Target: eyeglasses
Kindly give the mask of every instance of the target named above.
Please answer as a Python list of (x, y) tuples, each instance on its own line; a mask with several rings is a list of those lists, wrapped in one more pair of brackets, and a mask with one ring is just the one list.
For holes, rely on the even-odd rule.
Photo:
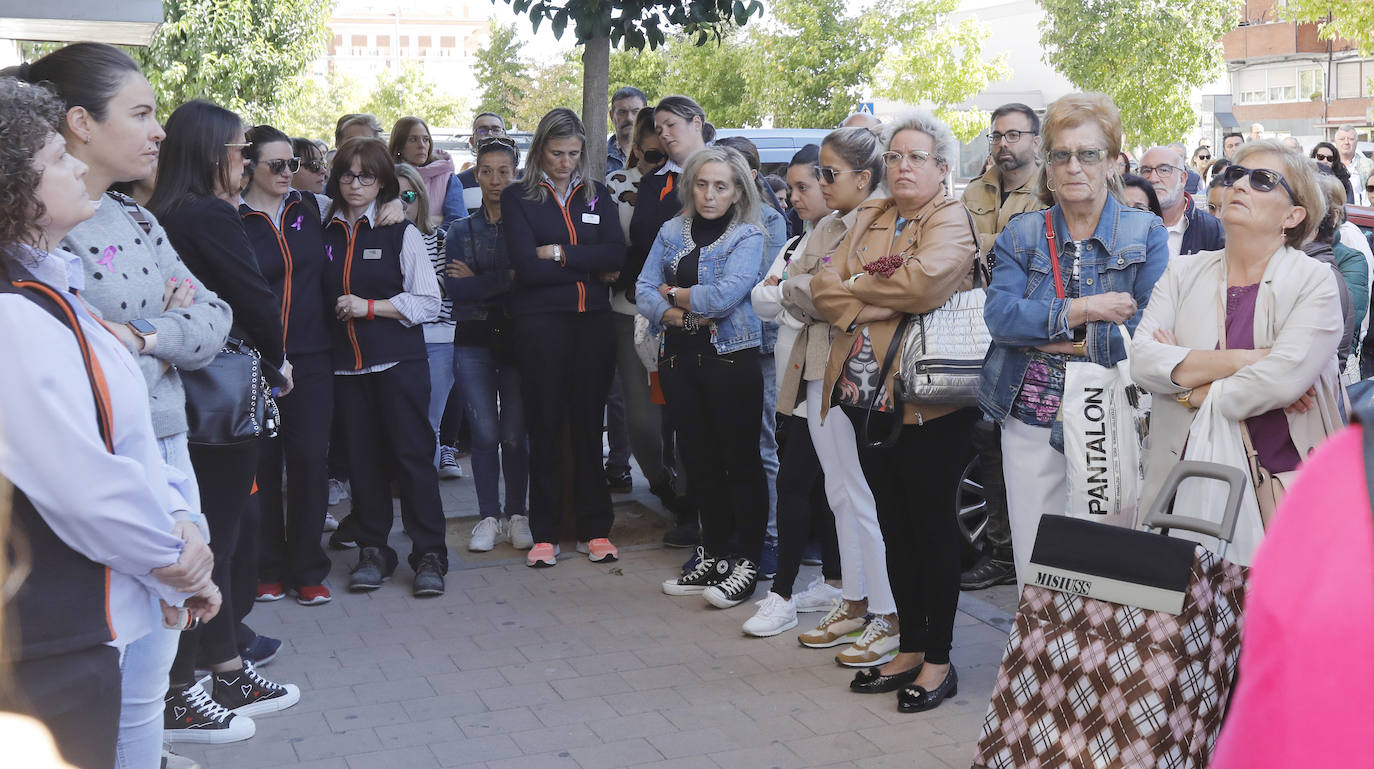
[(1323, 153), (1321, 154), (1316, 154), (1313, 156), (1315, 160), (1319, 161), (1330, 162), (1334, 162), (1334, 156), (1327, 154)]
[(366, 187), (370, 186), (376, 183), (378, 177), (374, 174), (370, 173), (355, 174), (350, 171), (345, 171), (338, 176), (338, 181), (341, 186), (349, 184), (356, 181), (359, 186)]
[(474, 134), (478, 136), (504, 136), (505, 132), (504, 128), (500, 126), (481, 126), (474, 129)]
[(1074, 151), (1066, 150), (1053, 150), (1046, 153), (1046, 157), (1052, 165), (1060, 166), (1067, 165), (1071, 159), (1076, 157), (1081, 166), (1094, 165), (1101, 163), (1106, 157), (1106, 150), (1098, 148), (1088, 148)]
[(939, 163), (939, 159), (930, 153), (922, 150), (914, 150), (907, 153), (892, 151), (883, 153), (882, 158), (887, 168), (899, 168), (904, 160), (910, 163), (913, 168), (920, 168), (934, 158)]
[(818, 177), (828, 185), (832, 185), (836, 183), (836, 179), (839, 174), (850, 173), (860, 173), (867, 169), (838, 169), (828, 166), (823, 166), (816, 164), (812, 164)]
[(1147, 177), (1156, 172), (1162, 180), (1170, 177), (1181, 169), (1164, 163), (1158, 166), (1153, 166), (1141, 165), (1138, 170), (1140, 176)]
[(990, 146), (996, 146), (1004, 140), (1010, 145), (1015, 145), (1025, 136), (1033, 136), (1039, 133), (1035, 131), (1026, 131), (1013, 130), (1005, 132), (992, 132), (987, 139)]
[(412, 189), (400, 192), (398, 198), (406, 205), (410, 205), (416, 202), (418, 198), (418, 192)]
[(1225, 187), (1233, 187), (1240, 179), (1248, 177), (1251, 188), (1259, 192), (1270, 192), (1278, 186), (1282, 186), (1288, 194), (1294, 205), (1298, 204), (1294, 192), (1286, 180), (1280, 173), (1267, 169), (1251, 169), (1237, 165), (1230, 165), (1223, 171), (1221, 184)]
[(271, 175), (280, 175), (284, 171), (289, 169), (292, 174), (299, 172), (302, 162), (299, 156), (287, 159), (276, 159), (261, 161)]
[(307, 161), (302, 161), (300, 165), (305, 169), (313, 173), (324, 173), (326, 166), (324, 162), (320, 160), (309, 160)]

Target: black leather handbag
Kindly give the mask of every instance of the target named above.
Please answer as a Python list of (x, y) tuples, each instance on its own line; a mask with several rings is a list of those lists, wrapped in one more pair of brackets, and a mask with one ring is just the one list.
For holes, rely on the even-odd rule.
[(188, 443), (197, 445), (229, 446), (276, 435), (280, 414), (264, 377), (259, 351), (237, 338), (229, 337), (216, 357), (205, 367), (192, 371), (179, 371), (185, 392), (188, 427)]

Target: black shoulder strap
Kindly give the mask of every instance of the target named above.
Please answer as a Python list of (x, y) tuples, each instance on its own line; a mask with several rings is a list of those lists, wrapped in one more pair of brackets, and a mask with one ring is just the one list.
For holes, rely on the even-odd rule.
[(866, 448), (886, 448), (895, 444), (899, 436), (903, 423), (903, 404), (900, 377), (894, 377), (890, 393), (893, 404), (893, 409), (890, 415), (893, 421), (887, 436), (881, 439), (871, 439), (869, 432), (869, 422), (893, 364), (902, 349), (907, 329), (913, 316), (904, 313), (895, 330), (882, 364), (878, 379), (878, 385), (865, 411), (863, 430), (863, 437)]
[(120, 203), (134, 220), (138, 223), (147, 236), (151, 231), (151, 223), (140, 205), (130, 197), (116, 192), (109, 192), (107, 195)]
[(975, 251), (974, 277), (973, 284), (976, 289), (978, 285), (978, 280), (981, 276), (985, 289), (990, 283), (991, 277), (989, 269), (984, 259), (980, 243), (979, 233), (970, 211), (964, 207), (974, 241)]
[(801, 234), (791, 239), (789, 243), (787, 243), (782, 254), (784, 262), (784, 264), (790, 263), (790, 260), (797, 249), (803, 237)]

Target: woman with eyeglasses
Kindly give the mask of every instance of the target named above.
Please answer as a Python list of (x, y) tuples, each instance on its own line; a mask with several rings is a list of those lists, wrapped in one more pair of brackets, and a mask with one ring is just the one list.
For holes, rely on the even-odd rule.
[[(197, 99), (179, 106), (168, 119), (161, 148), (156, 190), (149, 206), (165, 226), (169, 240), (187, 266), (234, 311), (229, 335), (260, 351), (263, 375), (285, 396), (291, 393), (293, 370), (286, 357), (280, 303), (261, 271), (237, 208), (249, 147), (239, 115), (209, 102)], [(196, 695), (197, 669), (209, 669), (212, 679), (210, 699), (226, 709), (248, 715), (263, 714), (290, 707), (300, 699), (299, 689), (291, 684), (282, 685), (262, 677), (241, 654), (239, 626), (252, 608), (256, 585), (259, 538), (258, 507), (251, 498), (259, 465), (260, 442), (251, 441), (229, 446), (191, 445), (190, 452), (211, 534), (210, 545), (215, 557), (214, 581), (224, 595), (224, 608), (215, 619), (194, 631), (184, 633), (171, 672), (171, 693), (167, 701), (168, 725), (176, 725), (175, 711)], [(179, 740), (196, 741), (195, 729), (183, 728)]]
[[(460, 384), (472, 435), (471, 462), (480, 518), (472, 531), (467, 549), (478, 552), (490, 551), (503, 539), (517, 549), (527, 550), (534, 545), (527, 512), (528, 444), (516, 356), (511, 337), (510, 294), (515, 275), (502, 232), (501, 195), (515, 180), (519, 154), (513, 140), (500, 135), (477, 141), (475, 176), (483, 197), (478, 212), (451, 225), (446, 240), (447, 267), (444, 284), (453, 302), (453, 374)], [(505, 478), (505, 505), (501, 504), (500, 481)]]
[(350, 467), (355, 512), (345, 521), (359, 548), (359, 560), (350, 573), (349, 590), (356, 592), (375, 591), (397, 569), (398, 555), (387, 543), (394, 522), (391, 479), (398, 485), (404, 529), (413, 543), (408, 563), (413, 571), (412, 594), (418, 597), (443, 595), (448, 564), (444, 521), (435, 464), (435, 434), (428, 421), (430, 401), (427, 349), (421, 325), (438, 317), (441, 305), (440, 288), (420, 231), (410, 222), (383, 225), (377, 215), (382, 206), (399, 198), (400, 186), (387, 146), (379, 140), (360, 137), (346, 141), (334, 156), (327, 191), (332, 201), (325, 230), (326, 294), (332, 301), (332, 363)]
[(324, 159), (324, 154), (317, 143), (309, 139), (299, 137), (291, 138), (292, 155), (299, 160), (298, 168), (293, 169), (292, 187), (303, 192), (307, 192), (323, 197), (327, 176), (327, 165)]
[[(1258, 465), (1272, 474), (1296, 470), (1311, 452), (1342, 425), (1342, 392), (1335, 358), (1344, 329), (1336, 279), (1330, 267), (1305, 255), (1300, 248), (1324, 219), (1327, 204), (1311, 163), (1274, 140), (1257, 140), (1241, 147), (1224, 173), (1225, 203), (1221, 216), (1227, 232), (1226, 249), (1175, 258), (1157, 284), (1131, 346), (1131, 371), (1136, 383), (1154, 394), (1150, 431), (1152, 447), (1146, 458), (1146, 495), (1159, 488), (1166, 473), (1181, 459), (1197, 408), (1210, 400), (1224, 420), (1235, 423), (1253, 447)], [(1247, 564), (1254, 553), (1232, 543), (1227, 557)]]
[(407, 163), (417, 169), (423, 179), (429, 201), (429, 212), (439, 223), (439, 231), (444, 231), (453, 221), (467, 215), (467, 210), (463, 202), (463, 186), (457, 175), (455, 166), (447, 151), (435, 150), (431, 133), (426, 123), (419, 117), (407, 116), (397, 120), (390, 135), (388, 149), (395, 163)]
[[(295, 144), (283, 132), (265, 124), (247, 130), (244, 154), (250, 164), (251, 178), (239, 201), (238, 210), (258, 267), (273, 292), (282, 328), (284, 347), (293, 367), (294, 391), (278, 399), (282, 423), (277, 437), (263, 442), (257, 474), (261, 516), (256, 601), (276, 601), (293, 592), (301, 605), (316, 605), (331, 601), (331, 593), (323, 583), (332, 565), (320, 545), (327, 505), (328, 474), (326, 469), (333, 404), (333, 371), (329, 356), (331, 344), (323, 279), (326, 262), (318, 204), (314, 193), (291, 188), (303, 165)], [(283, 460), (288, 490), (282, 491)]]
[(1323, 141), (1316, 144), (1310, 152), (1310, 157), (1320, 165), (1332, 172), (1343, 185), (1347, 200), (1354, 199), (1354, 191), (1349, 170), (1339, 159), (1339, 153), (1333, 143)]
[(995, 262), (984, 314), (992, 340), (983, 370), (979, 403), (985, 413), (1002, 424), (1003, 461), (1018, 586), (1023, 585), (1041, 515), (1067, 510), (1067, 469), (1061, 434), (1054, 429), (1062, 400), (1067, 361), (1073, 358), (1111, 367), (1126, 355), (1126, 343), (1115, 330), (1118, 323), (1133, 331), (1155, 283), (1169, 261), (1168, 234), (1158, 216), (1123, 205), (1112, 192), (1120, 184), (1114, 161), (1120, 156), (1121, 114), (1104, 93), (1073, 93), (1054, 101), (1046, 112), (1043, 135), (1045, 152), (1039, 179), (1041, 200), (1051, 207), (1045, 212), (1014, 218), (994, 243)]

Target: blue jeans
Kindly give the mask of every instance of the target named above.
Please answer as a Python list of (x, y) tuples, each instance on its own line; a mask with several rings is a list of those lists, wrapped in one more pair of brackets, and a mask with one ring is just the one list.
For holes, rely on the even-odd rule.
[(436, 442), (434, 462), (437, 468), (439, 456), (439, 437), (440, 426), (448, 397), (453, 387), (457, 367), (454, 358), (454, 345), (450, 343), (430, 343), (426, 342), (426, 351), (429, 363), (430, 381), (430, 399), (428, 411), (429, 422), (435, 434)]
[(779, 469), (778, 448), (776, 437), (776, 421), (777, 387), (774, 355), (770, 353), (759, 357), (763, 378), (763, 404), (762, 425), (760, 435), (760, 450), (767, 482), (768, 498), (768, 521), (766, 531), (769, 539), (777, 540), (777, 478)]
[(513, 365), (500, 365), (493, 357), (489, 348), (482, 346), (451, 346), (453, 358), (453, 374), (464, 397), (464, 406), (471, 434), (471, 463), (481, 517), (496, 517), (501, 515), (499, 480), (504, 472), (506, 494), (505, 515), (525, 515), (528, 484), (528, 449), (519, 372)]
[(145, 769), (158, 766), (161, 756), (165, 698), (169, 683), (169, 671), (178, 649), (181, 632), (163, 628), (159, 619), (151, 632), (128, 645), (120, 654), (121, 698), (116, 769)]

